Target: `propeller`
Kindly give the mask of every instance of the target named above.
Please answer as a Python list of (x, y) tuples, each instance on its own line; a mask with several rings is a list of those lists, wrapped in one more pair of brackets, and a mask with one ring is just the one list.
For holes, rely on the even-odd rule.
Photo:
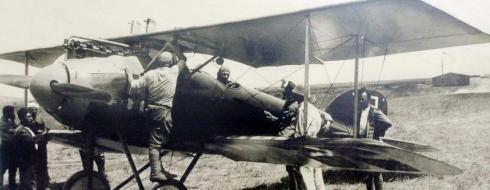
[(21, 88), (28, 89), (30, 85), (30, 82), (32, 77), (30, 76), (22, 75), (4, 74), (0, 74), (0, 83), (1, 83), (12, 86)]
[(52, 81), (50, 85), (53, 91), (62, 95), (70, 97), (77, 98), (89, 99), (97, 101), (108, 102), (110, 101), (112, 97), (110, 93), (97, 89), (79, 85), (67, 83), (61, 83), (54, 81)]
[(440, 149), (433, 147), (429, 145), (413, 142), (396, 139), (386, 137), (382, 137), (381, 140), (382, 142), (401, 148), (411, 151), (416, 152), (435, 152), (440, 151)]

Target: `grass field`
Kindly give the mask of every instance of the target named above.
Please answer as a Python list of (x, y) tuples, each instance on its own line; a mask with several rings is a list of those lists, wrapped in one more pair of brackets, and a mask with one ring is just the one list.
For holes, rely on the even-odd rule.
[[(490, 189), (490, 137), (490, 93), (483, 94), (463, 94), (408, 96), (389, 99), (390, 111), (390, 116), (394, 122), (395, 126), (388, 131), (387, 136), (407, 140), (430, 144), (441, 149), (440, 152), (426, 154), (431, 157), (448, 163), (464, 170), (461, 175), (440, 177), (425, 176), (414, 178), (403, 178), (385, 183), (385, 189), (439, 189), (443, 190), (476, 189)], [(188, 189), (286, 189), (286, 172), (283, 166), (241, 162), (235, 162), (219, 156), (211, 155), (204, 155), (199, 161), (186, 182)], [(72, 174), (81, 169), (77, 150), (50, 142), (49, 147), (49, 167), (52, 180), (57, 183), (62, 183)], [(122, 154), (106, 154), (108, 176), (112, 186), (116, 185), (131, 173), (130, 168)], [(327, 179), (327, 189), (364, 189), (363, 185), (358, 183), (340, 182)], [(181, 174), (191, 159), (187, 158), (168, 167), (173, 173)], [(183, 158), (182, 156), (163, 157), (167, 165)], [(135, 156), (137, 165), (141, 166), (147, 161), (147, 156)], [(148, 173), (143, 173), (145, 185), (150, 186), (147, 179)], [(138, 189), (134, 184), (127, 189)]]

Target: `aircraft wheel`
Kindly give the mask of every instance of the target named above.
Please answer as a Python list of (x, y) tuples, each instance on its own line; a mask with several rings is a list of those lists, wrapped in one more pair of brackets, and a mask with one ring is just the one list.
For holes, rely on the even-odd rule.
[[(63, 185), (62, 190), (76, 190), (87, 189), (88, 182), (88, 176), (86, 172), (82, 170), (72, 175)], [(93, 171), (92, 172), (92, 178), (93, 190), (110, 190), (110, 185), (108, 181), (105, 177), (105, 176), (97, 172)]]
[(187, 188), (183, 185), (185, 184), (178, 182), (180, 181), (173, 179), (171, 179), (164, 183), (153, 183), (152, 186), (152, 190), (187, 190)]

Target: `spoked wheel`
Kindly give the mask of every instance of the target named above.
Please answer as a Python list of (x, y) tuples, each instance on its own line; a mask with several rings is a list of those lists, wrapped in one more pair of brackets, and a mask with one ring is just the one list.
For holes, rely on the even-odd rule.
[[(72, 175), (63, 185), (62, 190), (83, 190), (87, 189), (88, 183), (88, 177), (89, 177), (86, 172), (82, 170)], [(92, 178), (92, 189), (95, 190), (110, 190), (110, 185), (107, 179), (101, 174), (97, 172), (93, 171), (91, 172)]]
[(187, 189), (184, 185), (184, 184), (179, 182), (179, 181), (174, 179), (170, 179), (164, 183), (158, 183), (154, 182), (152, 185), (152, 190), (187, 190)]

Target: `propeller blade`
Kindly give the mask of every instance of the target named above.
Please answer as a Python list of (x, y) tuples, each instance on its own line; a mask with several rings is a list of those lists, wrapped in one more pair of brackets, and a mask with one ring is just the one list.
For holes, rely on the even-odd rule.
[(32, 78), (31, 76), (21, 75), (5, 74), (1, 74), (0, 77), (0, 83), (16, 87), (28, 89), (30, 84), (31, 78)]
[(382, 142), (407, 150), (415, 152), (436, 152), (441, 150), (429, 145), (413, 142), (396, 139), (394, 139), (386, 137), (383, 137), (381, 138)]
[(61, 94), (65, 96), (76, 98), (80, 98), (89, 99), (93, 100), (106, 102), (110, 101), (112, 97), (110, 93), (97, 89), (83, 86), (74, 84), (64, 83), (52, 82), (51, 85), (52, 90), (57, 93)]

